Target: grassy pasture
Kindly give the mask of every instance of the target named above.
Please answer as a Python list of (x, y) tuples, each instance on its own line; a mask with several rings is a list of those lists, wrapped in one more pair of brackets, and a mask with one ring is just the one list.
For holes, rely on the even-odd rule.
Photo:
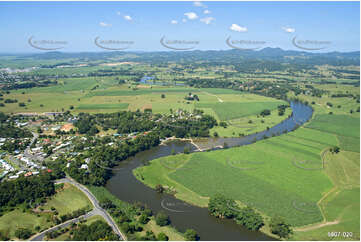
[(52, 208), (50, 207), (55, 207), (59, 213), (59, 216), (63, 215), (88, 206), (92, 208), (92, 204), (84, 193), (72, 185), (65, 183), (64, 188), (60, 190), (53, 196), (47, 201), (46, 205), (43, 206), (44, 210), (49, 210)]
[[(334, 135), (314, 130), (302, 128), (290, 133), (295, 136), (285, 135), (268, 139), (248, 146), (204, 153), (196, 153), (180, 158), (178, 162), (174, 163), (175, 157), (162, 158), (151, 162), (152, 165), (136, 169), (134, 173), (138, 176), (142, 175), (145, 183), (153, 187), (158, 183), (177, 188), (176, 196), (189, 202), (203, 206), (207, 203), (202, 199), (220, 192), (241, 202), (255, 207), (268, 216), (281, 215), (294, 225), (299, 226), (322, 221), (322, 215), (316, 204), (321, 197), (333, 186), (323, 170), (318, 169), (314, 170), (307, 170), (307, 164), (300, 163), (302, 168), (294, 165), (295, 161), (311, 160), (318, 164), (318, 168), (322, 166), (321, 153), (329, 144), (336, 145), (338, 141)], [(317, 141), (327, 140), (326, 145)], [(176, 169), (171, 169), (172, 161)], [(311, 138), (306, 140), (303, 136)], [(180, 165), (183, 169), (177, 169)], [(246, 157), (244, 161), (241, 157)]]
[(38, 216), (34, 213), (26, 212), (22, 212), (20, 209), (16, 209), (12, 211), (7, 213), (0, 217), (0, 229), (3, 233), (8, 235), (11, 239), (15, 239), (15, 234), (16, 229), (21, 228), (27, 228), (33, 231), (35, 231), (35, 227), (39, 225), (41, 229), (44, 229), (52, 226), (52, 223), (47, 221), (49, 217), (45, 215)]
[(285, 102), (281, 101), (276, 101), (272, 102), (254, 102), (250, 103), (230, 102), (208, 103), (197, 103), (196, 106), (198, 108), (211, 108), (217, 113), (218, 117), (222, 120), (227, 120), (234, 119), (251, 115), (259, 114), (262, 110), (267, 109), (271, 110), (276, 109), (278, 105), (285, 104)]
[(118, 104), (80, 104), (79, 106), (75, 107), (80, 110), (89, 110), (106, 109), (116, 109), (114, 110), (124, 109), (128, 108), (129, 104), (127, 103), (120, 103)]
[(359, 118), (355, 118), (347, 115), (330, 115), (325, 114), (321, 115), (316, 115), (312, 122), (306, 126), (309, 128), (311, 128), (327, 132), (336, 134), (337, 135), (353, 137), (360, 137), (360, 120)]

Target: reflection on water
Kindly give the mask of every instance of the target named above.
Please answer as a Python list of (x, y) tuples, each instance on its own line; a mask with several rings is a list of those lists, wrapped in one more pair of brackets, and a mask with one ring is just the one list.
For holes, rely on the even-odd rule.
[[(179, 153), (184, 151), (184, 147), (188, 146), (193, 153), (197, 148), (187, 142), (175, 141), (171, 141), (147, 151), (139, 153), (135, 156), (123, 161), (119, 168), (124, 168), (114, 172), (116, 173), (108, 182), (106, 188), (121, 200), (129, 202), (133, 202), (138, 201), (148, 205), (155, 213), (162, 210), (169, 215), (173, 226), (183, 232), (189, 228), (195, 229), (203, 240), (273, 240), (260, 232), (253, 232), (239, 226), (232, 220), (226, 220), (218, 219), (208, 214), (207, 208), (202, 208), (190, 205), (167, 194), (159, 194), (154, 190), (146, 186), (135, 178), (132, 173), (132, 170), (151, 160), (162, 157), (171, 155), (172, 150)], [(245, 145), (264, 138), (264, 136), (280, 135), (286, 131), (291, 131), (298, 125), (302, 124), (311, 118), (312, 114), (312, 109), (304, 104), (291, 102), (291, 107), (293, 111), (292, 117), (285, 120), (279, 124), (265, 131), (247, 136), (238, 138), (210, 138), (195, 142), (203, 149), (217, 149), (217, 145), (223, 147), (225, 142), (231, 147)]]

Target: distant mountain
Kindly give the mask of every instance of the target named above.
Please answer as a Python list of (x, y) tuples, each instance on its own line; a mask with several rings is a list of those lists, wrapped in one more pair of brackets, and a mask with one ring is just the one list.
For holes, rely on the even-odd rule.
[(168, 51), (146, 52), (117, 51), (103, 52), (85, 52), (73, 53), (56, 51), (34, 54), (19, 55), (18, 58), (31, 58), (41, 60), (45, 60), (54, 59), (58, 60), (67, 59), (74, 59), (72, 62), (87, 61), (112, 61), (116, 60), (127, 61), (133, 61), (151, 63), (166, 63), (170, 61), (175, 62), (187, 63), (202, 62), (217, 64), (236, 64), (263, 63), (267, 62), (279, 64), (283, 64), (299, 65), (303, 67), (311, 67), (315, 65), (321, 65), (325, 64), (334, 65), (360, 65), (360, 51), (346, 52), (313, 53), (304, 51), (286, 50), (279, 48), (272, 48), (268, 47), (260, 50), (240, 50), (236, 49), (226, 50), (211, 50), (203, 51), (199, 50), (189, 51)]

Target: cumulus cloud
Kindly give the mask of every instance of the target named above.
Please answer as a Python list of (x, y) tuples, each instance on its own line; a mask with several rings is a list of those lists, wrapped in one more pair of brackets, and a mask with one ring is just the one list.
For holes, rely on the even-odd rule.
[(248, 30), (246, 27), (240, 26), (236, 24), (232, 24), (230, 27), (230, 30), (238, 32), (247, 32)]
[(194, 6), (199, 7), (203, 7), (205, 8), (208, 7), (201, 2), (199, 1), (194, 1), (193, 4)]
[(211, 12), (211, 11), (207, 9), (202, 12), (205, 14), (210, 14)]
[(99, 25), (103, 27), (108, 27), (112, 26), (112, 25), (104, 22), (100, 22)]
[(185, 17), (186, 15), (188, 19), (193, 20), (197, 19), (198, 17), (196, 13), (192, 12), (191, 12), (184, 13)]
[(209, 24), (214, 20), (216, 19), (212, 17), (206, 17), (199, 20), (202, 22), (203, 22), (208, 25)]
[(187, 22), (187, 19), (183, 18), (182, 21), (183, 23)]
[(128, 21), (131, 21), (132, 19), (132, 17), (128, 15), (123, 16), (124, 19)]
[(294, 33), (295, 31), (295, 29), (294, 28), (286, 27), (282, 27), (283, 30), (288, 33)]
[(171, 24), (178, 24), (178, 21), (176, 20), (171, 20)]

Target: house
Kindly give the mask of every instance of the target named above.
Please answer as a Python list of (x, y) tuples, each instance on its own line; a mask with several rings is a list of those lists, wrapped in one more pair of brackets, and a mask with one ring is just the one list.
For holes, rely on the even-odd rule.
[(86, 164), (82, 164), (80, 168), (81, 169), (88, 169), (88, 165)]
[(31, 172), (28, 172), (24, 175), (25, 177), (32, 176), (33, 173)]

